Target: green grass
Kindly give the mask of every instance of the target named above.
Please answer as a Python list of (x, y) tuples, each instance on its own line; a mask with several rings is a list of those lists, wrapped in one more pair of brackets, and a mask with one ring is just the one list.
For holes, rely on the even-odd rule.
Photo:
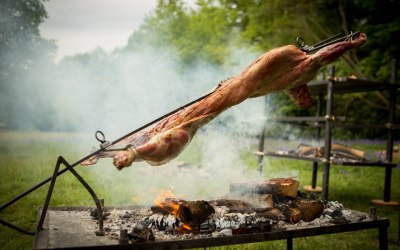
[[(61, 154), (72, 163), (87, 153), (94, 141), (92, 135), (80, 134), (0, 132), (0, 203), (2, 204), (51, 175), (57, 158)], [(363, 168), (332, 166), (330, 178), (330, 200), (336, 200), (344, 204), (348, 208), (360, 211), (367, 212), (372, 199), (383, 197), (384, 169), (371, 167)], [(370, 229), (361, 231), (294, 239), (294, 249), (378, 249), (378, 234), (377, 229)], [(96, 168), (77, 167), (78, 172), (88, 181), (98, 195), (106, 200), (106, 205), (115, 204), (133, 204), (132, 198), (128, 195), (132, 193), (131, 186), (123, 185), (131, 180), (129, 175), (132, 168), (126, 170), (124, 175), (110, 167), (110, 176), (100, 180), (95, 180), (94, 172)], [(0, 212), (1, 218), (30, 230), (34, 230), (35, 226), (38, 207), (43, 205), (48, 186), (47, 184), (6, 209)], [(58, 178), (50, 206), (72, 206), (93, 205), (91, 198), (83, 187), (69, 172)], [(296, 176), (302, 185), (310, 184), (311, 178), (311, 162), (265, 158), (264, 169), (264, 178)], [(31, 249), (34, 237), (24, 235), (8, 228), (0, 225), (0, 249)], [(389, 230), (389, 249), (398, 249), (399, 245), (392, 243), (398, 240), (399, 228), (399, 211), (392, 208), (378, 208), (379, 216), (389, 218), (391, 222)], [(286, 249), (286, 241), (267, 242), (214, 248), (211, 249)], [(400, 200), (400, 172), (394, 168), (392, 179), (391, 200)], [(256, 159), (251, 152), (243, 152), (241, 156), (252, 170), (256, 165)], [(379, 150), (384, 149), (386, 145), (376, 144), (372, 145), (357, 143), (358, 148), (369, 150)], [(267, 147), (276, 148), (278, 144), (284, 145), (288, 143), (267, 140)], [(185, 154), (195, 154), (198, 141), (194, 141), (194, 147), (189, 147)], [(111, 185), (106, 178), (119, 178), (119, 185)], [(322, 166), (318, 174), (318, 185), (322, 185)], [(296, 143), (292, 142), (290, 146), (294, 147)], [(106, 161), (108, 168), (111, 163)], [(139, 188), (141, 183), (136, 183)]]

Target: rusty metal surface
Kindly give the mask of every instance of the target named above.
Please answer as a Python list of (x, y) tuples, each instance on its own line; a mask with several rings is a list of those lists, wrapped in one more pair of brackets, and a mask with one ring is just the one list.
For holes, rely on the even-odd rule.
[[(270, 232), (247, 234), (232, 236), (201, 238), (203, 239), (174, 240), (136, 243), (125, 245), (119, 245), (118, 240), (114, 240), (110, 238), (97, 236), (95, 235), (96, 225), (96, 221), (91, 220), (90, 216), (83, 220), (75, 213), (84, 213), (88, 215), (89, 207), (54, 207), (49, 209), (44, 222), (44, 229), (36, 234), (34, 244), (34, 249), (136, 249), (175, 249), (196, 248), (240, 244), (256, 242), (279, 240), (321, 235), (378, 228), (381, 235), (381, 239), (383, 246), (387, 243), (387, 237), (383, 237), (389, 225), (389, 219), (381, 218), (374, 220), (360, 222), (325, 226), (315, 226), (303, 228), (287, 229), (276, 229)], [(129, 207), (112, 207), (116, 209)]]
[[(333, 88), (335, 94), (352, 93), (364, 92), (375, 91), (387, 91), (393, 89), (395, 93), (397, 88), (398, 90), (400, 87), (398, 84), (394, 85), (390, 83), (361, 79), (357, 79), (346, 78), (342, 79), (338, 79), (334, 81)], [(312, 94), (325, 94), (327, 91), (327, 87), (326, 87), (329, 82), (328, 80), (322, 80), (318, 81), (311, 81), (308, 85)]]
[[(332, 164), (339, 165), (347, 166), (368, 167), (387, 167), (394, 168), (398, 165), (395, 163), (386, 162), (374, 161), (362, 161), (358, 162), (354, 161), (345, 161), (336, 159), (332, 159)], [(322, 163), (324, 162), (324, 158), (306, 156), (302, 156), (295, 154), (288, 154), (290, 153), (285, 154), (273, 152), (264, 152), (264, 156), (265, 155), (273, 157), (291, 159), (298, 160), (302, 160), (315, 162)]]

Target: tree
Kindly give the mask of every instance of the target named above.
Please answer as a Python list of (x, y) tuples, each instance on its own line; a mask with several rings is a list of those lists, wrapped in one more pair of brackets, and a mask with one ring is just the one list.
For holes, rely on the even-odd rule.
[[(4, 123), (6, 128), (31, 127), (33, 123), (45, 123), (37, 113), (44, 112), (50, 112), (45, 107), (40, 110), (35, 110), (36, 105), (40, 105), (40, 101), (35, 98), (36, 93), (35, 88), (35, 81), (41, 81), (38, 78), (39, 67), (46, 67), (52, 64), (51, 58), (55, 49), (53, 42), (45, 40), (40, 36), (38, 27), (44, 21), (47, 15), (41, 0), (25, 0), (21, 1), (7, 0), (1, 0), (0, 19), (0, 121)], [(27, 114), (37, 114), (29, 117), (35, 119), (27, 120)]]
[[(337, 74), (343, 76), (354, 75), (358, 77), (388, 81), (390, 72), (390, 61), (392, 57), (399, 57), (399, 44), (395, 39), (400, 36), (400, 16), (395, 14), (394, 10), (400, 9), (400, 1), (378, 0), (359, 0), (355, 1), (339, 0), (319, 0), (315, 1), (301, 0), (294, 2), (290, 0), (273, 0), (269, 1), (251, 0), (198, 0), (195, 8), (190, 9), (180, 0), (159, 0), (157, 7), (153, 13), (146, 19), (143, 26), (131, 36), (128, 48), (140, 47), (140, 42), (167, 48), (172, 48), (180, 55), (183, 65), (190, 66), (193, 61), (202, 60), (218, 65), (223, 65), (235, 49), (242, 46), (250, 48), (261, 53), (278, 46), (289, 44), (294, 44), (297, 36), (301, 36), (311, 45), (338, 33), (348, 34), (352, 31), (360, 31), (366, 33), (368, 37), (368, 43), (361, 48), (349, 52), (339, 61), (335, 63)], [(386, 115), (381, 111), (387, 109), (388, 97), (381, 93), (363, 93), (355, 95), (345, 95), (338, 97), (337, 112), (346, 114), (358, 121), (366, 120), (379, 122)], [(269, 97), (274, 99), (271, 104), (275, 113), (306, 115), (315, 110), (299, 110), (290, 103), (285, 95), (279, 94)], [(365, 136), (372, 132), (360, 130), (358, 135)], [(358, 112), (361, 105), (364, 112)], [(366, 105), (360, 104), (361, 101), (366, 101)], [(378, 100), (370, 103), (370, 99)]]

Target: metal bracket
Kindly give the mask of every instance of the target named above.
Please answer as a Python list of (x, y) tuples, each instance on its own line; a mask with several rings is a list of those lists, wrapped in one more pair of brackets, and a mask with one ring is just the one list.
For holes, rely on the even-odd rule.
[(323, 118), (327, 121), (334, 121), (332, 122), (336, 121), (336, 117), (332, 115), (331, 116), (327, 115)]
[(302, 37), (297, 37), (296, 42), (302, 51), (308, 53), (312, 53), (332, 44), (339, 42), (344, 41), (352, 40), (354, 36), (356, 36), (361, 33), (359, 32), (351, 32), (350, 34), (345, 36), (341, 37), (342, 33), (339, 33), (333, 36), (313, 45), (307, 45)]
[(99, 231), (96, 232), (96, 235), (104, 235), (103, 224), (104, 226), (104, 219), (102, 206), (101, 202), (97, 197), (97, 196), (93, 190), (89, 185), (72, 167), (62, 156), (59, 156), (55, 166), (53, 175), (50, 184), (44, 205), (42, 211), (37, 227), (37, 230), (43, 230), (43, 226), (44, 220), (46, 215), (53, 191), (59, 169), (61, 164), (64, 164), (69, 171), (76, 177), (91, 195), (96, 205), (99, 219)]

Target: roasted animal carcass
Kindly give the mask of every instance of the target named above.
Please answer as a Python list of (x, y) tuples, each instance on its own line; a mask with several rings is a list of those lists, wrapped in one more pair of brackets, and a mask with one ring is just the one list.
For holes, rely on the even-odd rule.
[(88, 165), (95, 164), (99, 158), (110, 157), (114, 158), (113, 164), (119, 169), (129, 166), (135, 161), (145, 161), (152, 165), (160, 165), (166, 163), (180, 154), (185, 147), (191, 140), (199, 128), (206, 124), (226, 109), (238, 104), (249, 98), (262, 96), (272, 92), (285, 91), (298, 106), (311, 106), (311, 98), (306, 83), (313, 79), (320, 68), (336, 60), (347, 51), (366, 42), (366, 35), (360, 32), (350, 40), (334, 43), (322, 49), (311, 55), (292, 45), (276, 48), (262, 55), (249, 65), (242, 73), (219, 84), (212, 93), (205, 98), (177, 112), (162, 120), (149, 129), (136, 133), (119, 142), (120, 145), (128, 145), (127, 150), (113, 151), (104, 151), (82, 163), (82, 165)]

